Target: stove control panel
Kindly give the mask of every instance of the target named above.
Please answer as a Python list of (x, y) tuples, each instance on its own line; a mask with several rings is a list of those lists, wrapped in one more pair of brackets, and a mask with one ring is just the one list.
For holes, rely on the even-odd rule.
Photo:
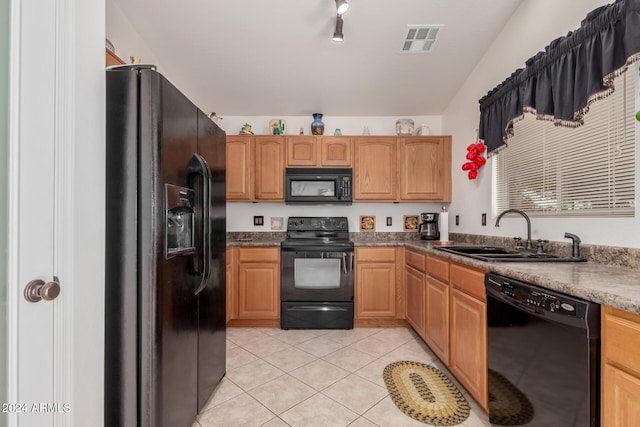
[(346, 217), (289, 217), (287, 227), (287, 231), (348, 231), (348, 221)]

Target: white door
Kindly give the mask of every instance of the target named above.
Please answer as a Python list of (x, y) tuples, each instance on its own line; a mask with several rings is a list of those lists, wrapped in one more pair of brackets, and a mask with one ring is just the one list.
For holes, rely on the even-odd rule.
[[(101, 426), (103, 417), (104, 310), (104, 0), (9, 0), (9, 77), (7, 188), (7, 263), (6, 284), (7, 306), (7, 390), (2, 409), (7, 425), (23, 427), (76, 426)], [(54, 276), (59, 277), (61, 294), (51, 301), (28, 302), (24, 295), (25, 286), (32, 280), (52, 281)]]

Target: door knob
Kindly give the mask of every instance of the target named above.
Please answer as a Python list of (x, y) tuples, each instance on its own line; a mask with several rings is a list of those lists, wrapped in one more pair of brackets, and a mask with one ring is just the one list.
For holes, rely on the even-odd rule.
[(55, 275), (53, 281), (46, 282), (38, 279), (30, 281), (25, 287), (24, 294), (25, 299), (30, 302), (38, 302), (42, 300), (50, 301), (55, 299), (60, 293), (60, 285), (57, 277)]

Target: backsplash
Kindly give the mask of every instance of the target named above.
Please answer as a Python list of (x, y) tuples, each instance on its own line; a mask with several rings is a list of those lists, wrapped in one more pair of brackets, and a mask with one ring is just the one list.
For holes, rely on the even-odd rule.
[[(602, 264), (636, 269), (640, 269), (640, 249), (586, 244), (580, 243), (580, 256), (591, 262)], [(496, 246), (510, 248), (515, 248), (514, 238), (458, 233), (450, 233), (450, 239), (458, 243), (465, 243), (479, 245)], [(556, 255), (570, 257), (572, 252), (572, 243), (550, 241), (544, 245), (545, 252)], [(536, 242), (533, 242), (535, 248)]]
[[(341, 216), (347, 217), (349, 222), (349, 230), (353, 232), (359, 230), (359, 216), (376, 216), (375, 227), (376, 232), (394, 232), (403, 233), (403, 219), (405, 215), (418, 215), (424, 212), (440, 212), (444, 203), (354, 203), (350, 205), (287, 205), (282, 202), (270, 202), (252, 203), (234, 202), (227, 204), (226, 210), (227, 230), (231, 232), (250, 232), (267, 233), (280, 230), (272, 229), (272, 219), (276, 219), (277, 224), (282, 225), (282, 231), (286, 231), (287, 221), (290, 216), (310, 217), (319, 216), (326, 216), (330, 217)], [(262, 225), (254, 225), (254, 216), (262, 216)], [(387, 225), (387, 218), (391, 218), (391, 225)]]

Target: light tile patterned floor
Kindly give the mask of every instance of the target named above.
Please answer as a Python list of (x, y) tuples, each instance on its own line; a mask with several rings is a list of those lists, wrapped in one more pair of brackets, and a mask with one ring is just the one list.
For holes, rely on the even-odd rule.
[[(282, 330), (274, 328), (228, 328), (227, 333), (227, 374), (193, 427), (287, 427), (372, 427), (423, 427), (427, 426), (408, 417), (397, 409), (389, 396), (382, 377), (383, 368), (392, 361), (413, 360), (434, 365), (443, 371), (458, 384), (423, 342), (410, 328), (359, 328), (352, 330)], [(470, 416), (460, 427), (490, 427), (487, 416), (461, 388), (472, 409)]]

